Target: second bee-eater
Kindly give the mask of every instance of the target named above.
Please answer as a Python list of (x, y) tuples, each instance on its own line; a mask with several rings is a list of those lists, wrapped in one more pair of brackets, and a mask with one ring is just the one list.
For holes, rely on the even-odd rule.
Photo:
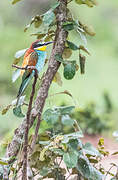
[[(34, 42), (33, 42), (30, 47), (25, 53), (24, 58), (22, 65), (22, 67), (31, 66), (35, 66), (35, 69), (36, 67), (38, 73), (40, 73), (44, 66), (46, 57), (46, 49), (47, 45), (51, 44), (52, 43), (54, 42), (48, 42), (42, 43), (42, 42), (38, 40)], [(22, 78), (22, 82), (19, 89), (17, 97), (19, 99), (21, 97), (29, 83), (35, 74), (35, 70), (27, 69), (25, 70), (21, 70)]]

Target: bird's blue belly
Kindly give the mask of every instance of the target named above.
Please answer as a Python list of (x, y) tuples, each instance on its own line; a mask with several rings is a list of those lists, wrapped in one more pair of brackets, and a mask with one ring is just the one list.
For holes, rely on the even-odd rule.
[(45, 51), (40, 51), (36, 50), (36, 51), (38, 55), (38, 60), (36, 66), (36, 70), (37, 68), (38, 73), (40, 73), (44, 66), (45, 65), (46, 53)]

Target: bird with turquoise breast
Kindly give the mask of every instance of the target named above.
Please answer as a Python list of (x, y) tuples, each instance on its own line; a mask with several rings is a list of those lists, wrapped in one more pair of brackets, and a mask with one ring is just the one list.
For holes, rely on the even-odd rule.
[[(23, 68), (29, 66), (34, 66), (39, 74), (43, 68), (45, 64), (46, 54), (46, 49), (47, 45), (51, 44), (52, 43), (54, 42), (46, 42), (44, 43), (39, 40), (38, 40), (34, 42), (33, 42), (30, 47), (25, 53), (22, 65)], [(19, 99), (21, 97), (29, 83), (35, 74), (35, 71), (29, 68), (29, 69), (24, 70), (20, 70), (22, 71), (20, 72), (22, 76), (22, 82), (19, 89), (17, 97)]]

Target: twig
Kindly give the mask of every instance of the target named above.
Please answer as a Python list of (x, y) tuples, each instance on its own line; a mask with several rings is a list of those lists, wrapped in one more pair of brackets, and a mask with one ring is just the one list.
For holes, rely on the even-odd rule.
[(23, 154), (24, 152), (23, 167), (22, 176), (22, 180), (27, 180), (27, 168), (28, 154), (28, 138), (29, 128), (30, 118), (32, 107), (33, 99), (35, 92), (35, 88), (38, 76), (37, 71), (35, 71), (34, 81), (32, 86), (32, 90), (29, 103), (28, 108), (26, 119), (26, 125), (25, 132), (24, 141), (25, 139), (24, 143)]
[(34, 70), (35, 70), (36, 74), (37, 72), (37, 70), (35, 66), (28, 66), (28, 65), (24, 67), (21, 67), (14, 64), (12, 64), (12, 67), (14, 67), (18, 69), (25, 70), (29, 69)]

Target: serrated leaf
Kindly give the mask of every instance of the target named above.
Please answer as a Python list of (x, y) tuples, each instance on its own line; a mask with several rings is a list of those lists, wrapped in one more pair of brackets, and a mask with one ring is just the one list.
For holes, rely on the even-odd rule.
[(25, 117), (26, 116), (22, 113), (21, 106), (17, 106), (19, 107), (15, 107), (13, 110), (13, 114), (18, 117), (21, 118)]
[(50, 10), (44, 14), (43, 19), (43, 23), (47, 26), (48, 26), (54, 21), (55, 17), (55, 15), (52, 10)]
[(70, 58), (72, 54), (72, 50), (70, 48), (66, 47), (65, 48), (62, 55), (63, 58), (66, 59)]
[(64, 66), (64, 70), (63, 74), (65, 78), (65, 79), (70, 80), (74, 78), (76, 72), (76, 68), (74, 64), (70, 63), (69, 63)]
[(85, 154), (88, 154), (92, 156), (101, 156), (101, 155), (97, 149), (93, 146), (91, 145), (93, 144), (87, 143), (84, 145), (83, 146), (83, 152), (84, 150)]
[(59, 72), (57, 72), (54, 77), (53, 82), (57, 83), (59, 86), (62, 86), (63, 82), (62, 83), (61, 77)]
[(51, 9), (54, 10), (56, 9), (54, 8), (57, 8), (60, 4), (60, 2), (56, 1), (58, 2), (55, 2), (52, 6), (51, 4)]
[(67, 44), (70, 49), (74, 50), (78, 50), (79, 49), (78, 46), (73, 43), (69, 41), (67, 41)]
[(18, 78), (19, 76), (20, 78), (21, 71), (22, 70), (18, 69), (14, 71), (12, 75), (12, 82), (14, 83)]
[(58, 121), (60, 115), (59, 111), (50, 109), (48, 109), (44, 112), (43, 116), (43, 120), (44, 120), (49, 124), (53, 125), (54, 124)]
[(78, 161), (77, 168), (78, 170), (84, 178), (86, 178), (90, 180), (94, 180), (92, 179), (97, 180), (102, 180), (102, 176), (103, 177), (101, 173), (102, 172), (100, 172), (92, 166), (89, 162), (87, 158), (82, 155), (80, 155), (79, 159), (78, 157)]
[(63, 158), (63, 160), (68, 168), (72, 168), (76, 167), (77, 162), (78, 158), (78, 153), (75, 151), (72, 151), (64, 153)]
[(75, 107), (76, 106), (60, 106), (62, 107), (58, 107), (59, 112), (60, 110), (61, 115), (63, 115), (70, 114)]
[(63, 125), (73, 126), (72, 125), (74, 124), (74, 120), (68, 115), (63, 115), (61, 119)]
[(40, 171), (40, 175), (44, 177), (50, 173), (51, 171), (51, 169), (47, 167), (43, 167)]

